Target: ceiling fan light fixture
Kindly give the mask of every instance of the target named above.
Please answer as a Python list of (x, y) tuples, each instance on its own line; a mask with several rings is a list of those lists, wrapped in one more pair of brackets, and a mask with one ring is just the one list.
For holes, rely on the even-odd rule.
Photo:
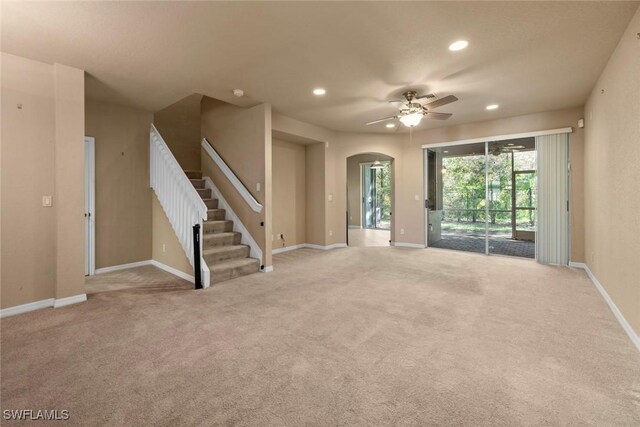
[(409, 128), (414, 127), (418, 125), (422, 119), (423, 115), (422, 113), (412, 113), (410, 114), (404, 115), (399, 118), (400, 122), (404, 125)]

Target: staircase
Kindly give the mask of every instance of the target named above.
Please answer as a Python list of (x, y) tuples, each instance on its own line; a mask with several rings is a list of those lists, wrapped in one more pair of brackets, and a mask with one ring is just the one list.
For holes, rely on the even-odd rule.
[(226, 219), (226, 213), (224, 209), (218, 209), (218, 199), (213, 199), (211, 189), (205, 189), (205, 182), (200, 171), (184, 171), (207, 207), (208, 220), (203, 222), (202, 237), (202, 257), (209, 267), (210, 273), (210, 284), (217, 283), (259, 271), (261, 261), (249, 257), (250, 250), (249, 246), (241, 244), (242, 234), (233, 230), (233, 221)]

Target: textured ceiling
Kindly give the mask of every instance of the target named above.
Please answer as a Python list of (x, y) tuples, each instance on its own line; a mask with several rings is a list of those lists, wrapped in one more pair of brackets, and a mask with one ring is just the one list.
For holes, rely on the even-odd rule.
[[(337, 131), (390, 132), (381, 124), (365, 127), (367, 121), (395, 114), (396, 110), (386, 102), (410, 87), (444, 96), (453, 93), (461, 100), (438, 110), (455, 114), (448, 122), (422, 121), (421, 129), (582, 105), (639, 4), (635, 2), (344, 2), (236, 2), (232, 3), (136, 2), (42, 2), (2, 2), (2, 51), (50, 63), (57, 62), (87, 70), (87, 96), (156, 111), (191, 93), (199, 93), (239, 105), (254, 105), (265, 101), (285, 115)], [(452, 41), (463, 38), (471, 43), (466, 50), (451, 53), (447, 48)], [(314, 97), (310, 91), (317, 86), (328, 89), (325, 97)], [(233, 87), (245, 90), (246, 98), (236, 98), (231, 94)], [(491, 103), (501, 104), (498, 110), (490, 112), (483, 107)]]

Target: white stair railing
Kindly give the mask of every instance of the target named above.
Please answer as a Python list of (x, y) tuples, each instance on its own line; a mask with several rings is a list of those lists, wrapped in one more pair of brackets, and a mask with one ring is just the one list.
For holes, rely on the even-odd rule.
[(226, 177), (240, 195), (254, 212), (259, 213), (262, 211), (263, 207), (253, 196), (240, 180), (221, 157), (206, 138), (202, 139), (201, 146), (214, 162)]
[[(153, 124), (151, 124), (150, 135), (150, 183), (177, 237), (180, 242), (191, 265), (195, 268), (193, 226), (199, 224), (201, 233), (203, 229), (203, 223), (207, 218), (207, 207), (195, 188), (180, 166), (162, 137)], [(203, 287), (209, 287), (210, 281), (208, 266), (202, 257), (202, 239), (200, 239), (200, 267)]]

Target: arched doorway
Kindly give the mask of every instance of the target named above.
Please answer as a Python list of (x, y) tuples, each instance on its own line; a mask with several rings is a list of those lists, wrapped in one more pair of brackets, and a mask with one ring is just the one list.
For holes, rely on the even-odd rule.
[(349, 246), (390, 246), (393, 224), (393, 212), (394, 206), (393, 181), (394, 177), (393, 168), (393, 157), (380, 153), (361, 153), (347, 157), (347, 242)]

